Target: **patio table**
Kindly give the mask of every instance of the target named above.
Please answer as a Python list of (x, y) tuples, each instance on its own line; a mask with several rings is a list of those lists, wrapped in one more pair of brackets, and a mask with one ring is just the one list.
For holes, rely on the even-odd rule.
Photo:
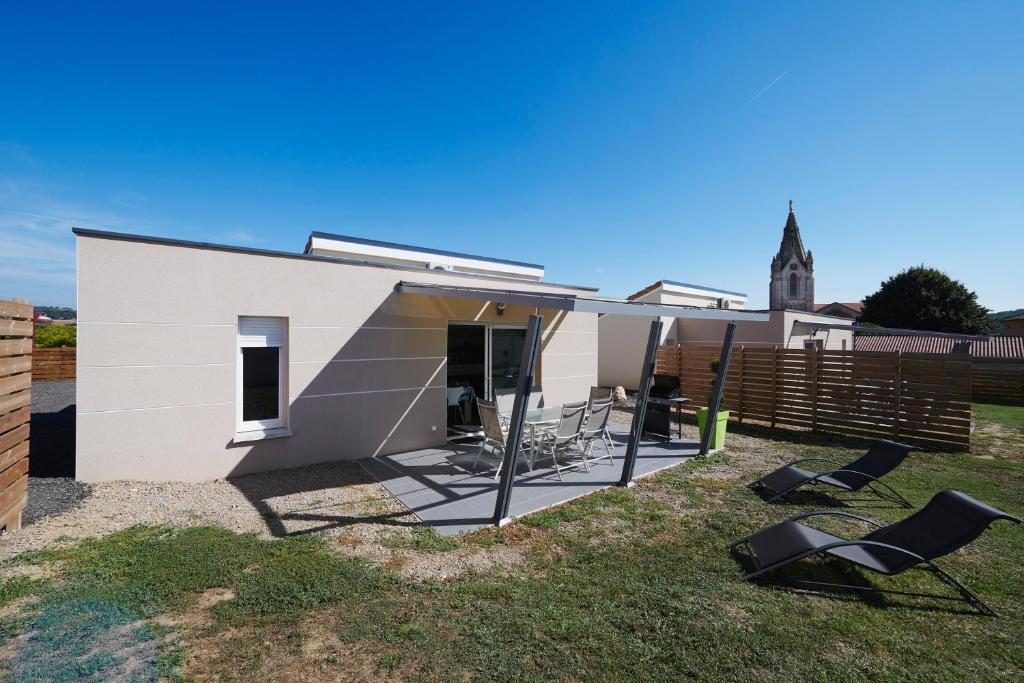
[[(561, 419), (562, 405), (550, 405), (548, 406), (534, 408), (527, 410), (524, 420), (525, 426), (529, 428), (529, 446), (530, 466), (532, 470), (536, 455), (535, 452), (538, 428), (557, 423)], [(510, 418), (511, 413), (504, 413), (501, 417)]]

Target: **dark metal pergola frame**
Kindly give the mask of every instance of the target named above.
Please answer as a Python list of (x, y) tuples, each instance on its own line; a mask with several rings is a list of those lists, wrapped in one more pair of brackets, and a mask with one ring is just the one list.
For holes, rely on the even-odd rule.
[[(663, 304), (649, 304), (524, 291), (449, 286), (399, 282), (395, 292), (472, 299), (498, 303), (517, 304), (567, 311), (652, 317), (631, 425), (619, 485), (629, 487), (634, 486), (634, 474), (639, 443), (643, 434), (650, 389), (655, 370), (657, 353), (663, 328), (661, 316), (709, 318), (728, 321), (707, 422), (701, 436), (699, 455), (707, 455), (723, 392), (736, 331), (735, 318), (748, 318), (761, 323), (769, 318), (764, 314)], [(543, 319), (539, 312), (529, 316), (512, 413), (510, 419), (492, 522), (498, 527), (511, 521), (509, 511), (527, 409), (529, 391), (533, 384), (539, 351)]]

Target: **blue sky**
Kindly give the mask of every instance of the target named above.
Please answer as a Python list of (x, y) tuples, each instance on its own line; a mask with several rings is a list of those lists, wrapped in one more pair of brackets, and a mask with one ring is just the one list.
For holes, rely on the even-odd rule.
[(981, 303), (996, 310), (1024, 306), (1024, 2), (930, 2), (314, 3), (0, 3), (0, 298), (25, 297), (38, 304), (75, 305), (73, 225), (297, 251), (311, 229), (545, 263), (548, 280), (598, 286), (609, 295), (625, 295), (661, 277), (748, 292), (752, 306), (766, 306), (769, 269), (792, 197), (807, 246), (815, 253), (817, 300), (858, 300), (899, 269), (922, 263), (943, 269), (978, 292)]

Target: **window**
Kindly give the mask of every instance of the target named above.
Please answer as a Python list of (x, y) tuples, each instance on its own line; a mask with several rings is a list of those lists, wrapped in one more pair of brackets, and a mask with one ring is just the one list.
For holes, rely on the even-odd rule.
[(237, 386), (237, 432), (242, 433), (285, 428), (285, 370), (287, 363), (285, 338), (286, 334), (286, 319), (267, 317), (239, 317), (238, 331)]
[(798, 297), (798, 281), (799, 279), (797, 273), (791, 273), (789, 279), (789, 297)]
[(808, 339), (804, 341), (804, 349), (824, 349), (824, 340), (820, 339)]

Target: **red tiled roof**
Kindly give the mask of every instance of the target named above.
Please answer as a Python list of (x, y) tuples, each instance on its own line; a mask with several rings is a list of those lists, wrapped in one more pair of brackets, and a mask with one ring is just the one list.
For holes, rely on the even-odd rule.
[(986, 341), (968, 341), (951, 338), (919, 336), (898, 336), (865, 334), (856, 336), (855, 343), (855, 350), (892, 352), (897, 350), (909, 353), (967, 353), (976, 358), (998, 358), (1020, 360), (1024, 361), (1024, 336), (995, 336)]
[(832, 305), (837, 304), (847, 307), (858, 313), (862, 313), (863, 306), (863, 302), (829, 302), (831, 303), (818, 304), (814, 304), (814, 308), (815, 312)]

